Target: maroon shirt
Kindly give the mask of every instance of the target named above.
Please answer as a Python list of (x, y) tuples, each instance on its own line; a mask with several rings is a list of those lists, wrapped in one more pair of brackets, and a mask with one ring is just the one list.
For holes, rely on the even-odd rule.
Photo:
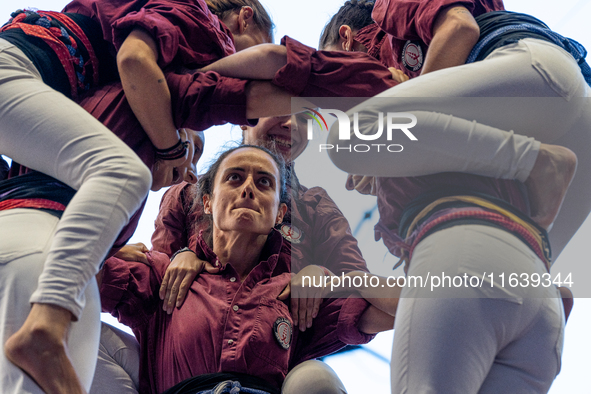
[(380, 61), (385, 67), (394, 67), (398, 64), (394, 60), (394, 58), (389, 37), (387, 33), (380, 29), (377, 23), (372, 23), (372, 24), (365, 26), (356, 33), (354, 39), (364, 45), (367, 49), (367, 54), (372, 57)]
[[(184, 74), (166, 73), (167, 80), (172, 98), (173, 117), (177, 127), (184, 127), (196, 130), (203, 130), (215, 125), (224, 124), (230, 122), (237, 124), (248, 124), (246, 117), (246, 101), (245, 90), (247, 81), (238, 80), (233, 78), (222, 77), (213, 72), (203, 73)], [(132, 111), (122, 89), (121, 83), (117, 82), (99, 88), (91, 92), (81, 100), (80, 105), (111, 130), (129, 146), (133, 149), (147, 166), (151, 168), (155, 160), (155, 154), (154, 147)], [(143, 205), (132, 217), (129, 224), (124, 228), (115, 243), (114, 248), (117, 249), (124, 245), (133, 234), (136, 228), (143, 209)]]
[[(212, 14), (203, 0), (109, 0), (74, 0), (65, 7), (63, 11), (85, 15), (99, 22), (104, 39), (110, 43), (113, 56), (133, 28), (139, 27), (151, 34), (158, 46), (158, 63), (162, 68), (179, 66), (192, 67), (201, 67), (235, 52), (233, 38), (227, 27)], [(203, 131), (210, 126), (231, 122), (237, 124), (248, 124), (246, 118), (246, 81), (222, 77), (215, 73), (179, 74), (167, 73), (167, 82), (171, 91), (175, 125)], [(113, 83), (90, 92), (79, 101), (81, 105), (132, 148), (150, 169), (154, 162), (154, 148), (131, 110), (123, 93), (120, 83)], [(132, 217), (115, 242), (114, 250), (124, 245), (134, 232), (146, 201)], [(9, 173), (12, 177), (28, 172), (26, 168), (14, 163)]]
[(372, 97), (398, 84), (392, 78), (392, 74), (381, 62), (365, 53), (360, 52), (320, 51), (305, 45), (285, 35), (280, 42), (287, 48), (287, 64), (276, 73), (272, 82), (295, 96), (306, 97)]
[[(316, 187), (310, 189), (300, 186), (298, 192), (300, 203), (288, 204), (288, 212), (283, 223), (278, 227), (281, 234), (292, 243), (292, 271), (296, 273), (309, 264), (324, 266), (336, 274), (358, 270), (369, 271), (358, 247), (357, 240), (353, 237), (347, 220), (324, 189)], [(187, 245), (193, 250), (197, 247), (197, 236), (201, 230), (205, 230), (210, 225), (203, 219), (203, 212), (200, 204), (192, 208), (195, 194), (193, 186), (184, 182), (170, 188), (163, 196), (155, 223), (155, 230), (151, 240), (153, 249), (170, 255)]]
[[(304, 333), (294, 330), (288, 307), (277, 298), (291, 279), (289, 264), (289, 246), (276, 231), (269, 238), (261, 254), (261, 261), (242, 282), (230, 263), (219, 275), (203, 273), (193, 282), (184, 304), (169, 316), (162, 310), (158, 290), (169, 261), (167, 256), (155, 251), (148, 254), (149, 265), (110, 258), (105, 265), (101, 293), (103, 310), (110, 312), (122, 322), (132, 328), (140, 344), (140, 392), (159, 393), (188, 378), (206, 373), (227, 372), (247, 373), (262, 378), (279, 388), (289, 370), (304, 361), (329, 354), (348, 344), (367, 343), (374, 336), (362, 333), (357, 328), (359, 319), (369, 304), (361, 298), (329, 299), (324, 301), (311, 329), (307, 329)], [(274, 324), (284, 318), (291, 324), (293, 335), (288, 348), (282, 347), (276, 338)], [(197, 256), (213, 263), (217, 257), (200, 237), (197, 242)]]
[(74, 0), (65, 7), (63, 11), (77, 13), (93, 18), (100, 23), (104, 39), (112, 45), (113, 53), (117, 51), (131, 30), (137, 27), (142, 28), (152, 36), (158, 46), (158, 64), (162, 69), (170, 65), (180, 65), (190, 68), (202, 67), (235, 52), (233, 37), (225, 25), (214, 15), (210, 12), (204, 0), (108, 0)]
[(433, 25), (438, 14), (443, 8), (453, 5), (458, 5), (466, 7), (474, 17), (487, 12), (504, 10), (503, 0), (376, 0), (372, 14), (373, 18), (383, 31), (389, 34), (395, 63), (394, 67), (403, 71), (411, 78), (419, 76), (422, 68), (427, 51), (433, 37)]

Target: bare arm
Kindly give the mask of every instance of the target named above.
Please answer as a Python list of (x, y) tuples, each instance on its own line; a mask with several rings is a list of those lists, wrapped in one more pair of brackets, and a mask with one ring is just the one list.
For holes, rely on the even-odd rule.
[(210, 71), (214, 71), (224, 76), (245, 79), (272, 80), (278, 70), (287, 64), (287, 51), (285, 47), (281, 45), (271, 44), (261, 44), (246, 49), (232, 55), (223, 58), (201, 69), (202, 72)]
[(472, 15), (464, 6), (453, 5), (440, 11), (435, 21), (433, 28), (433, 38), (429, 46), (422, 72), (424, 74), (441, 69), (464, 64), (473, 47), (477, 43), (480, 34), (480, 30), (477, 23)]
[(163, 73), (157, 63), (158, 53), (156, 44), (148, 33), (140, 29), (134, 29), (123, 43), (117, 55), (117, 64), (123, 88), (132, 110), (155, 147), (159, 149), (169, 148), (178, 142), (179, 136), (173, 121), (172, 112), (171, 96)]
[[(375, 307), (387, 314), (393, 317), (395, 316), (402, 288), (394, 285), (396, 283), (389, 283), (388, 278), (361, 271), (353, 271), (346, 274), (345, 276), (353, 278), (356, 277), (360, 277), (364, 286), (350, 288), (350, 290), (355, 290), (367, 301)], [(377, 282), (371, 279), (371, 277), (377, 278)], [(372, 284), (366, 286), (365, 284)]]
[[(277, 86), (268, 81), (252, 81), (248, 84), (246, 93), (247, 99), (246, 115), (248, 119), (257, 119), (263, 117), (280, 116), (292, 114), (292, 108), (291, 101), (292, 95), (284, 89)], [(302, 99), (298, 101), (299, 109), (294, 109), (294, 113), (304, 111), (306, 107), (314, 107), (314, 104)]]
[(370, 305), (365, 311), (362, 315), (358, 323), (358, 329), (362, 332), (368, 334), (375, 334), (379, 332), (387, 331), (393, 329), (394, 323), (394, 317), (384, 312), (373, 305)]

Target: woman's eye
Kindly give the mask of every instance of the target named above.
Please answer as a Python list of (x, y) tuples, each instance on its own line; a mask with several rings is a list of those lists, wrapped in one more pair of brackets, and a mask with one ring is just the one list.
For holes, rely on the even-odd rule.
[(273, 186), (272, 185), (271, 179), (264, 177), (259, 180), (259, 181), (261, 184), (267, 187)]
[(229, 174), (227, 178), (228, 181), (237, 181), (241, 179), (239, 175), (240, 174), (233, 173), (231, 174)]

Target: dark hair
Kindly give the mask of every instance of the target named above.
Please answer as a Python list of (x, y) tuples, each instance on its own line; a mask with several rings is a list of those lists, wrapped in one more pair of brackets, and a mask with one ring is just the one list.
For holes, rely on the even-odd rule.
[(253, 19), (256, 26), (263, 32), (267, 34), (271, 42), (273, 42), (273, 33), (275, 26), (270, 15), (262, 4), (257, 0), (206, 0), (209, 10), (221, 20), (225, 19), (230, 13), (239, 11), (242, 7), (247, 6), (251, 7), (254, 12)]
[(335, 44), (339, 43), (339, 28), (343, 25), (347, 25), (353, 30), (358, 30), (375, 22), (373, 21), (371, 15), (374, 5), (374, 0), (350, 0), (345, 3), (326, 25), (323, 30), (319, 42), (319, 48), (322, 49)]
[[(276, 164), (279, 171), (279, 179), (277, 184), (279, 188), (280, 203), (288, 203), (289, 199), (286, 186), (287, 174), (286, 166), (283, 159), (280, 155), (275, 154), (266, 148), (256, 145), (242, 145), (223, 151), (210, 166), (206, 173), (199, 175), (199, 180), (196, 186), (196, 194), (193, 203), (192, 212), (196, 211), (198, 207), (202, 207), (204, 195), (213, 195), (215, 180), (221, 164), (229, 155), (237, 150), (245, 148), (252, 148), (257, 149), (266, 153), (273, 159)], [(208, 231), (204, 231), (204, 238), (209, 245), (212, 245), (212, 216), (204, 213), (200, 220), (196, 225), (205, 220), (209, 221), (210, 225)]]

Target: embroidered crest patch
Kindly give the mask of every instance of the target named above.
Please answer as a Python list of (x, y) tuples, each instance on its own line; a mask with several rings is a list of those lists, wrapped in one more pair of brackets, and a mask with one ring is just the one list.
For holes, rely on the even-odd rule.
[(303, 232), (298, 228), (296, 226), (285, 223), (281, 225), (280, 231), (283, 237), (288, 241), (294, 244), (299, 244), (302, 240), (303, 236)]
[(424, 61), (423, 52), (419, 41), (410, 41), (410, 40), (406, 42), (402, 51), (402, 61), (405, 67), (409, 70), (414, 72), (421, 69)]
[(274, 334), (276, 338), (279, 343), (284, 349), (288, 349), (290, 346), (292, 338), (292, 326), (290, 322), (285, 318), (279, 317), (274, 324)]

